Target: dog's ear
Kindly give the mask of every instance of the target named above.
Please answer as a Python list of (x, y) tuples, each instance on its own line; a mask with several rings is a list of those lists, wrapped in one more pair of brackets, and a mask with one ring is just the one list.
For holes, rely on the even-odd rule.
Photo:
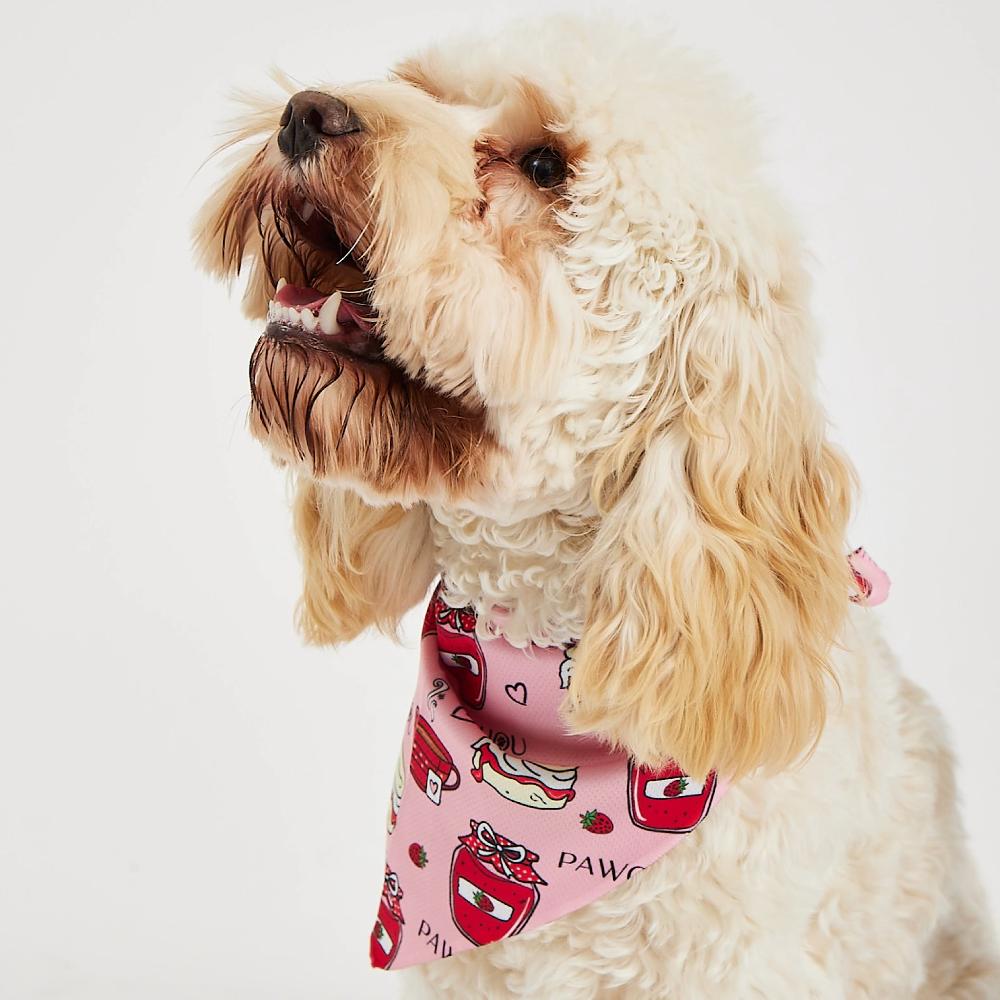
[(295, 532), (303, 561), (304, 587), (298, 611), (298, 625), (307, 641), (314, 644), (333, 644), (351, 639), (370, 626), (394, 636), (401, 616), (424, 596), (435, 572), (428, 511), (422, 503), (407, 509), (400, 506), (372, 507), (352, 491), (302, 477), (299, 481), (293, 508)]
[(830, 675), (827, 658), (847, 609), (851, 586), (844, 539), (855, 478), (848, 464), (826, 440), (825, 418), (813, 395), (813, 344), (803, 310), (807, 284), (793, 248), (781, 248), (766, 280), (735, 265), (710, 275), (710, 288), (691, 279), (671, 312), (647, 392), (623, 438), (600, 458), (593, 493), (602, 517), (581, 574), (590, 606), (583, 637), (576, 651), (566, 716), (576, 731), (597, 731), (645, 763), (673, 758), (690, 773), (701, 776), (713, 769), (732, 779), (759, 767), (785, 766), (810, 749), (823, 727)]

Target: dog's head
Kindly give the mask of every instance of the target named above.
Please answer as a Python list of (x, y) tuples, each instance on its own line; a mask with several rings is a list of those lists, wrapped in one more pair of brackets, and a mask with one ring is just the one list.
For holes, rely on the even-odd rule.
[(603, 731), (645, 760), (671, 753), (695, 772), (716, 765), (732, 773), (793, 758), (817, 731), (823, 716), (825, 664), (851, 585), (843, 549), (850, 490), (850, 470), (825, 441), (824, 419), (812, 393), (814, 344), (805, 313), (806, 285), (794, 231), (759, 176), (750, 109), (690, 55), (633, 31), (552, 20), (490, 39), (443, 46), (399, 66), (389, 79), (300, 91), (282, 106), (256, 108), (238, 137), (255, 141), (204, 211), (198, 230), (199, 254), (212, 272), (229, 277), (249, 267), (244, 308), (267, 326), (251, 357), (252, 430), (302, 480), (296, 519), (307, 562), (305, 621), (312, 638), (335, 641), (373, 622), (386, 626), (423, 592), (431, 573), (425, 505), (450, 506), (508, 522), (548, 512), (571, 513), (592, 537), (577, 580), (589, 608), (570, 690), (573, 724)]

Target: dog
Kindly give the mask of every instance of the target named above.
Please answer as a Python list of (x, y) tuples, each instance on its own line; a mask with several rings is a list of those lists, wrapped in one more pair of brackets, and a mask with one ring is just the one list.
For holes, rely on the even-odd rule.
[[(342, 644), (371, 626), (390, 634), (440, 575), (439, 608), (469, 610), (475, 636), (520, 648), (572, 651), (561, 716), (567, 733), (589, 735), (639, 768), (675, 765), (686, 776), (722, 775), (729, 787), (703, 822), (647, 869), (549, 923), (402, 973), (415, 995), (586, 998), (994, 998), (1000, 995), (1000, 968), (984, 897), (963, 839), (945, 725), (926, 697), (898, 669), (846, 561), (854, 472), (832, 443), (814, 390), (816, 346), (799, 235), (761, 174), (753, 110), (709, 65), (652, 31), (560, 16), (438, 46), (400, 64), (384, 79), (295, 91), (279, 103), (256, 102), (233, 135), (239, 157), (196, 223), (196, 253), (216, 277), (245, 276), (244, 312), (267, 326), (250, 359), (251, 431), (295, 478), (294, 523), (305, 572), (298, 622), (309, 643)], [(409, 796), (400, 762), (389, 827)], [(517, 776), (486, 775), (516, 801)], [(568, 788), (576, 772), (553, 772)]]

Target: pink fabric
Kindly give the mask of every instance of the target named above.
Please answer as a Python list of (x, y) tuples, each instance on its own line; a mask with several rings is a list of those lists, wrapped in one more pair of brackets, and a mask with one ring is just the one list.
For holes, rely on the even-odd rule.
[[(727, 784), (713, 773), (700, 783), (672, 765), (658, 770), (642, 767), (592, 737), (567, 735), (558, 713), (572, 674), (573, 646), (517, 650), (502, 639), (478, 640), (473, 609), (448, 607), (435, 592), (424, 621), (416, 697), (410, 708), (390, 801), (385, 875), (378, 915), (369, 943), (373, 966), (398, 969), (444, 957), (544, 925), (596, 899), (660, 858), (702, 821)], [(888, 593), (889, 579), (860, 548), (848, 556), (860, 592), (850, 599), (869, 604), (881, 603)]]
[(703, 783), (695, 782), (674, 766), (657, 771), (633, 766), (625, 754), (612, 752), (594, 737), (566, 735), (557, 713), (569, 685), (573, 647), (516, 649), (502, 639), (478, 640), (473, 610), (449, 608), (436, 594), (425, 618), (416, 697), (409, 714), (389, 811), (387, 859), (382, 898), (370, 943), (372, 965), (397, 969), (446, 956), (542, 925), (576, 909), (621, 884), (665, 853), (701, 821), (724, 786), (713, 774)]

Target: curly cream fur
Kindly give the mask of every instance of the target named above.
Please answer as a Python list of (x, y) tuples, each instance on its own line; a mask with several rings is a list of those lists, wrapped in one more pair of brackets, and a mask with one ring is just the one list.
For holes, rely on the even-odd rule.
[[(943, 724), (921, 693), (900, 675), (868, 612), (851, 608), (846, 553), (853, 473), (830, 441), (814, 388), (815, 345), (798, 234), (760, 174), (751, 108), (697, 58), (643, 29), (560, 18), (441, 46), (403, 63), (389, 80), (329, 89), (356, 109), (370, 138), (351, 152), (333, 150), (293, 178), (322, 204), (332, 204), (376, 275), (372, 293), (386, 350), (419, 389), (422, 408), (368, 406), (354, 422), (338, 387), (316, 409), (312, 435), (341, 436), (328, 448), (298, 447), (307, 416), (288, 408), (289, 386), (311, 374), (308, 356), (282, 352), (253, 430), (300, 481), (294, 520), (306, 567), (301, 626), (311, 642), (342, 642), (370, 625), (390, 631), (440, 570), (449, 602), (477, 606), (482, 628), (520, 646), (578, 640), (565, 716), (574, 729), (598, 733), (646, 762), (673, 756), (694, 773), (716, 767), (738, 780), (704, 825), (642, 876), (553, 925), (408, 973), (413, 989), (430, 997), (700, 998), (990, 998), (1000, 995), (1000, 973), (990, 923), (963, 841)], [(210, 271), (227, 276), (249, 260), (248, 312), (260, 316), (274, 284), (264, 265), (275, 219), (250, 212), (255, 191), (283, 197), (291, 181), (272, 139), (277, 115), (262, 105), (253, 110), (239, 139), (263, 133), (263, 145), (241, 160), (199, 222), (199, 251)], [(571, 163), (566, 185), (554, 195), (534, 189), (516, 167), (520, 153), (540, 144), (560, 145)], [(300, 279), (295, 260), (275, 245), (276, 263)]]

